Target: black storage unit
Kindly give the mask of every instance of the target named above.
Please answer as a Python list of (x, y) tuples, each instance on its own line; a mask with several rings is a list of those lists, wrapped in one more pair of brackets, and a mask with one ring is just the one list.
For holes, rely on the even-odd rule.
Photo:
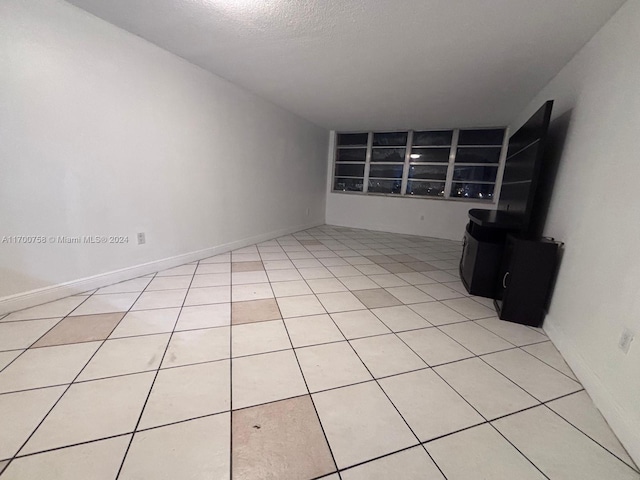
[(548, 298), (555, 275), (557, 266), (559, 243), (548, 239), (529, 240), (509, 235), (506, 242), (495, 291), (495, 298), (494, 303), (500, 319), (537, 327), (541, 326), (544, 318)]
[(473, 223), (468, 223), (464, 237), (463, 250), (460, 265), (460, 278), (468, 292), (474, 295), (491, 298), (495, 298), (494, 293), (499, 269), (503, 252), (504, 242), (498, 239), (486, 238), (474, 232)]

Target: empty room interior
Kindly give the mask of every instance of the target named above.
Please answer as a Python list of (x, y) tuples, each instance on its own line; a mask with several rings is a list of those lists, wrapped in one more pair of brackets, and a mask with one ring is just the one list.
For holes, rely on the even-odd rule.
[(285, 480), (640, 479), (640, 310), (640, 211), (638, 146), (640, 126), (640, 0), (370, 0), (0, 0), (0, 480), (263, 479)]

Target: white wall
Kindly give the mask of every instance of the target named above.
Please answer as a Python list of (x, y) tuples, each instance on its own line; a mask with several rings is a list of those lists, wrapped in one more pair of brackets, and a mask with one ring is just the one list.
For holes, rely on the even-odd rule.
[(484, 202), (446, 200), (342, 193), (332, 193), (333, 177), (333, 158), (335, 146), (335, 131), (331, 132), (328, 156), (326, 212), (326, 224), (405, 234), (426, 236), (454, 240), (462, 240), (466, 225), (469, 221), (467, 213), (471, 208), (495, 209), (496, 205)]
[[(328, 132), (149, 43), (60, 0), (2, 0), (0, 8), (0, 235), (129, 235), (129, 245), (20, 245), (0, 243), (0, 305), (5, 297), (169, 257), (258, 238), (324, 222)], [(135, 232), (146, 232), (146, 246), (135, 245)]]
[[(515, 131), (546, 99), (555, 99), (553, 118), (557, 119), (554, 128), (567, 130), (544, 234), (565, 241), (565, 250), (545, 328), (636, 462), (640, 464), (640, 220), (640, 163), (638, 154), (640, 125), (640, 63), (637, 58), (640, 44), (640, 0), (629, 0), (556, 77), (537, 96), (512, 126)], [(617, 344), (624, 326), (637, 333), (628, 355), (624, 355)]]

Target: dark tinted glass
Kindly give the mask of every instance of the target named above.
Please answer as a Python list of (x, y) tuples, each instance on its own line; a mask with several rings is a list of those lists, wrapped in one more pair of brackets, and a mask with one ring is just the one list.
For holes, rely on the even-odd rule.
[(502, 145), (505, 129), (480, 129), (478, 130), (461, 130), (459, 135), (458, 144), (461, 145)]
[(407, 187), (407, 194), (413, 195), (426, 196), (437, 196), (441, 197), (445, 195), (444, 194), (445, 182), (431, 182), (413, 181), (409, 181)]
[(493, 196), (494, 184), (480, 184), (458, 183), (454, 183), (452, 186), (451, 197), (467, 198), (490, 199), (494, 197)]
[(497, 173), (497, 167), (471, 166), (470, 167), (456, 166), (454, 169), (453, 179), (456, 180), (470, 181), (491, 182), (495, 181)]
[(447, 147), (443, 148), (416, 148), (412, 148), (410, 156), (411, 162), (449, 162), (450, 148)]
[(415, 146), (451, 146), (453, 131), (414, 131), (412, 144)]
[(337, 142), (339, 146), (357, 146), (361, 145), (366, 146), (368, 142), (368, 133), (339, 133), (338, 136)]
[(363, 177), (365, 165), (363, 164), (339, 164), (339, 163), (335, 165), (335, 176), (348, 177)]
[(381, 193), (392, 193), (399, 194), (401, 191), (401, 180), (369, 180), (368, 188), (368, 192)]
[(372, 148), (372, 154), (371, 161), (376, 162), (404, 162), (405, 152), (406, 148)]
[(390, 132), (388, 133), (374, 133), (373, 142), (373, 146), (405, 146), (407, 142), (407, 132)]
[(501, 148), (499, 147), (488, 147), (478, 148), (462, 147), (457, 149), (455, 163), (499, 163)]
[(369, 177), (372, 178), (402, 178), (403, 169), (404, 165), (376, 165), (372, 164), (370, 168)]
[(444, 165), (442, 166), (420, 165), (415, 166), (411, 165), (409, 172), (409, 178), (418, 178), (436, 180), (445, 180), (448, 166)]
[(335, 178), (334, 183), (334, 190), (339, 191), (363, 191), (363, 179), (343, 178)]
[(366, 148), (354, 148), (352, 149), (338, 149), (336, 155), (337, 161), (366, 161)]

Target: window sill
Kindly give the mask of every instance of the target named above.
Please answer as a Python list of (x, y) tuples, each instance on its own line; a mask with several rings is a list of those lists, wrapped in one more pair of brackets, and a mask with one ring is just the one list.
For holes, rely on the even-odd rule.
[(479, 203), (487, 205), (495, 204), (496, 203), (494, 199), (479, 199), (471, 198), (451, 197), (447, 198), (443, 197), (426, 196), (406, 195), (382, 193), (366, 192), (368, 193), (333, 190), (329, 193), (335, 194), (339, 194), (361, 196), (365, 197), (369, 196), (384, 197), (404, 199), (432, 200), (441, 201), (467, 202), (468, 203)]

